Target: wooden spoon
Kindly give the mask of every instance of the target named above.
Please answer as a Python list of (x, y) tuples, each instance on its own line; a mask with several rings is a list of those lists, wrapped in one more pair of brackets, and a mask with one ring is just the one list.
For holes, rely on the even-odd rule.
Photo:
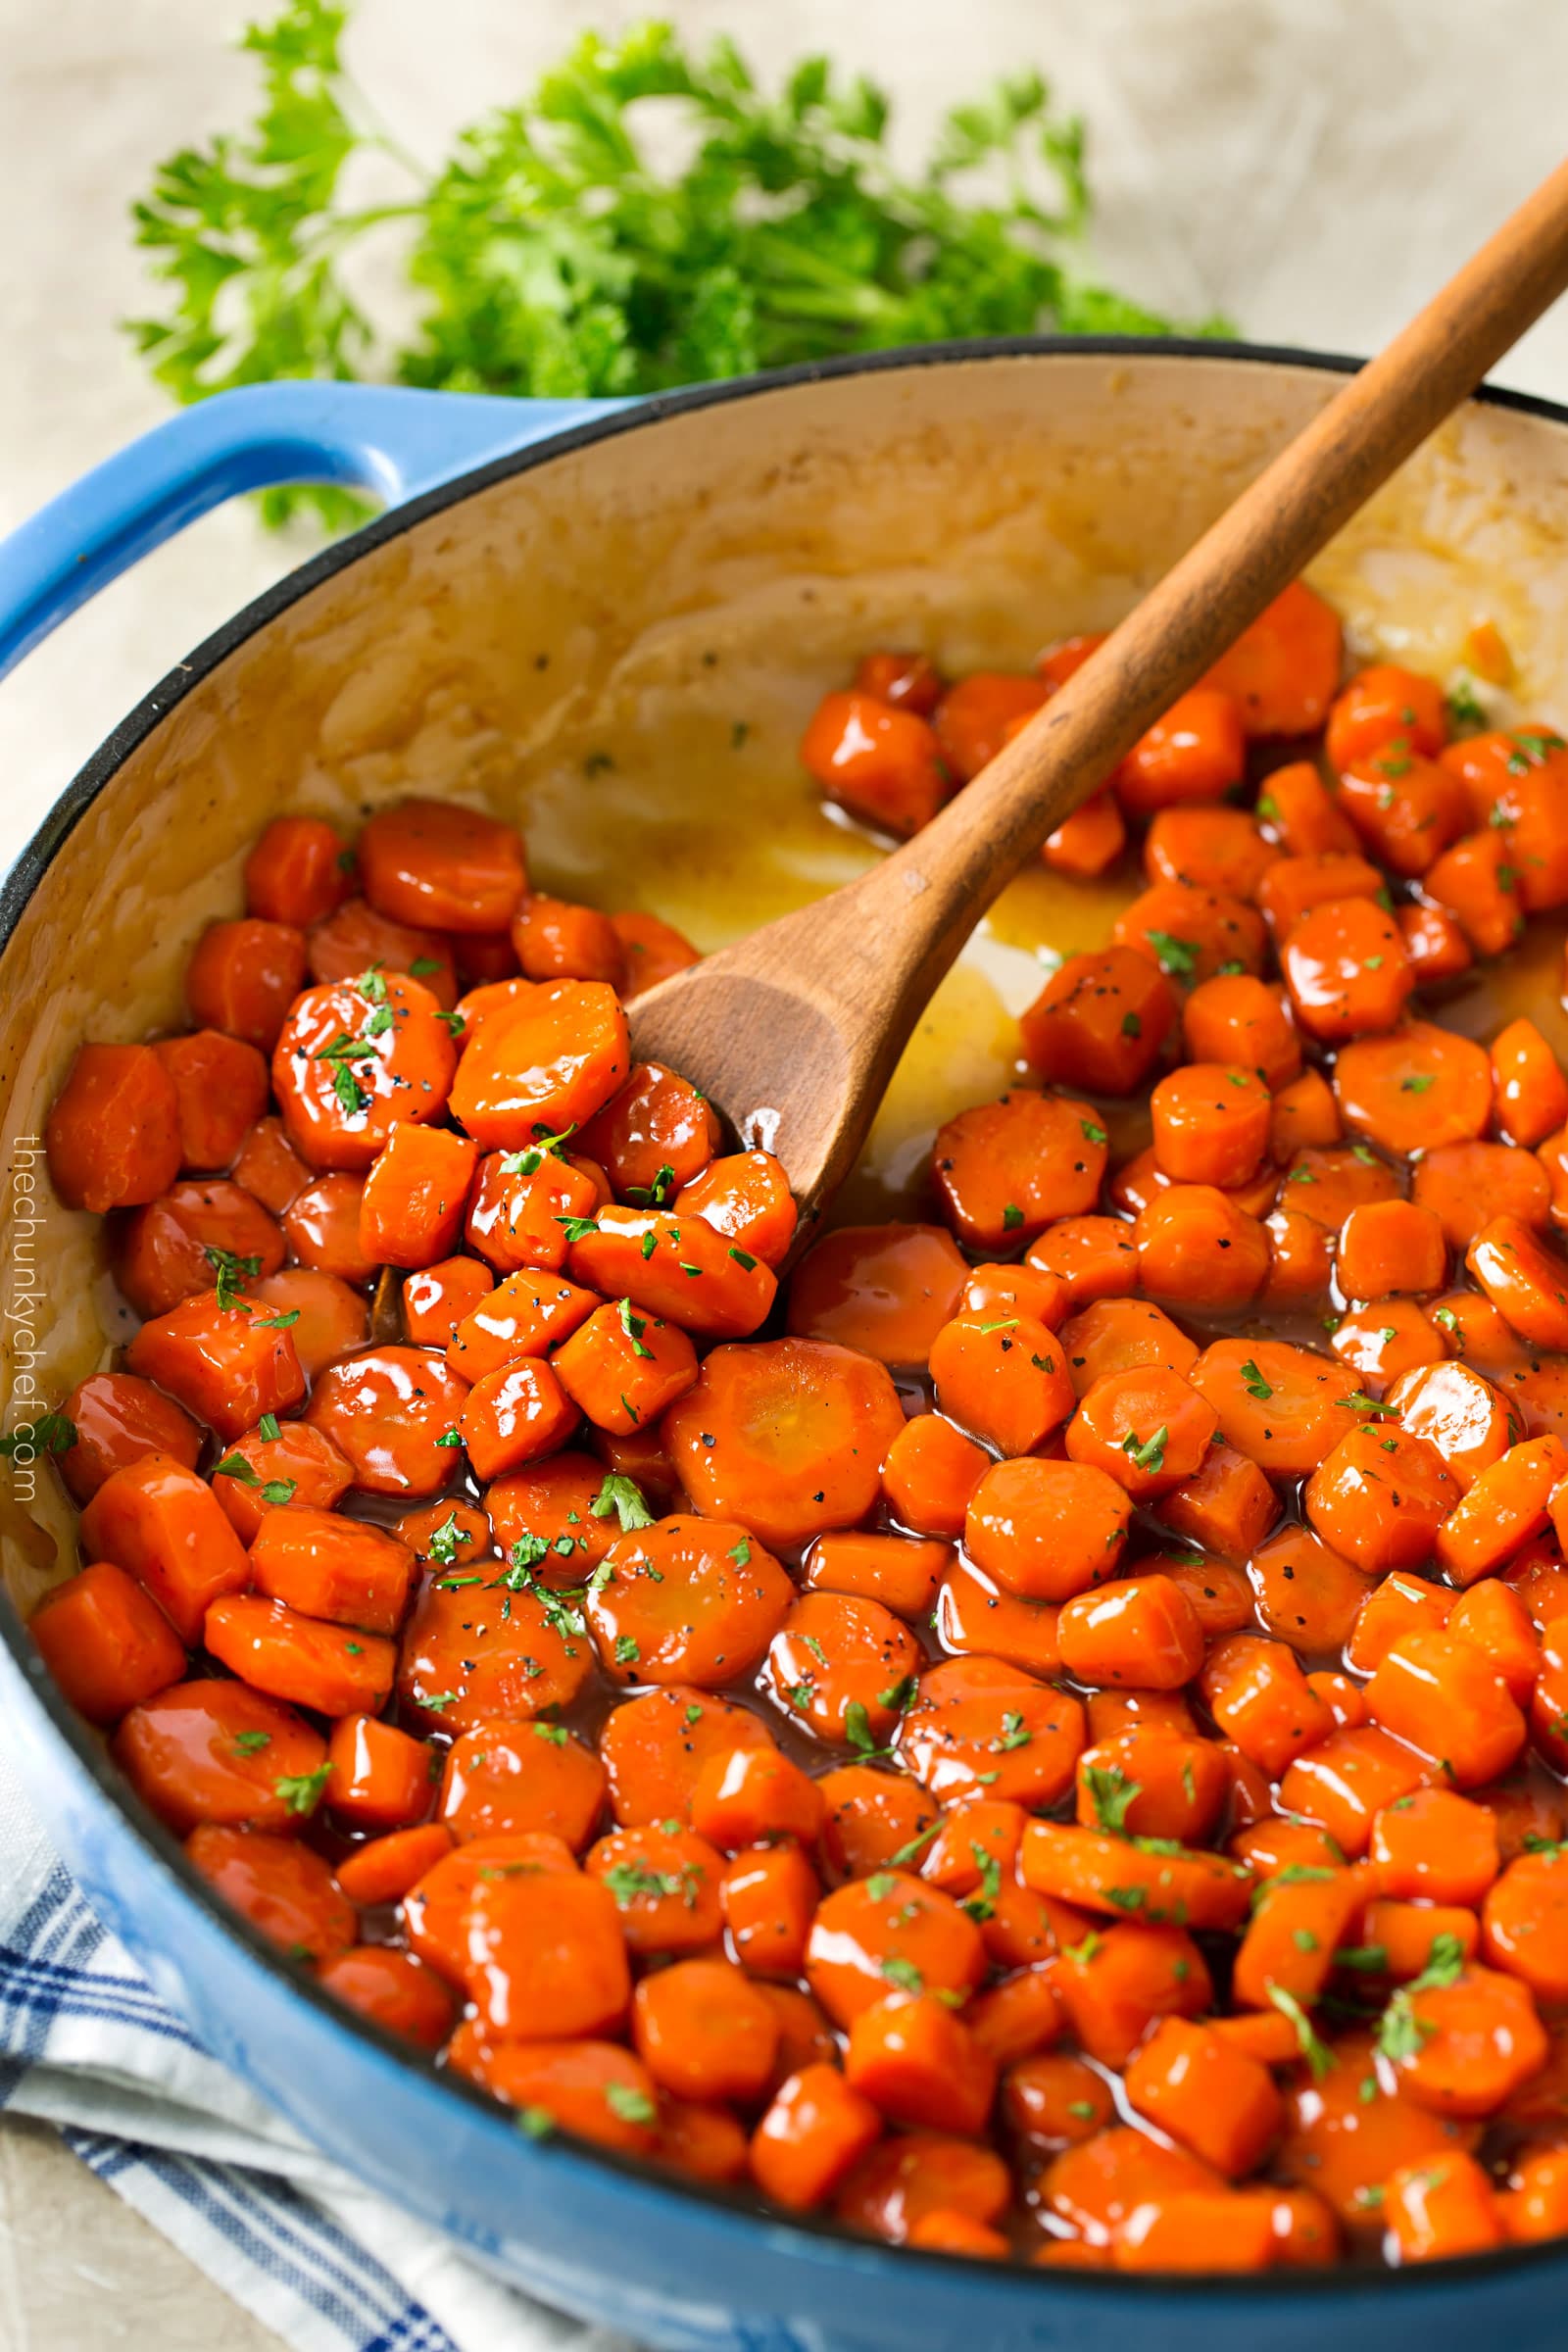
[(746, 1143), (781, 1158), (800, 1206), (802, 1238), (858, 1156), (892, 1072), (929, 998), (1001, 890), (1139, 738), (1298, 573), (1568, 285), (1568, 163), (1562, 165), (1375, 361), (1365, 366), (1255, 480), (1011, 742), (914, 838), (836, 893), (782, 917), (652, 990), (630, 1007), (634, 1054), (671, 1066), (700, 1086)]

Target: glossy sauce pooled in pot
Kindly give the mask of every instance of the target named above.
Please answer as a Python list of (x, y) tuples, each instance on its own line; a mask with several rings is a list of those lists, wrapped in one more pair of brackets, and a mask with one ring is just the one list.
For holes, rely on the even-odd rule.
[[(696, 953), (662, 917), (540, 894), (516, 831), (453, 803), (383, 808), (350, 845), (317, 817), (277, 819), (251, 853), (244, 908), (203, 934), (188, 970), (189, 1035), (81, 1050), (48, 1123), (51, 1175), (64, 1201), (101, 1214), (135, 1338), (33, 1428), (80, 1505), (81, 1569), (31, 1619), (54, 1673), (210, 1884), (321, 1984), (511, 2105), (531, 2134), (563, 2130), (889, 2239), (984, 2257), (1158, 2272), (1423, 2260), (1568, 2230), (1562, 2110), (1568, 1997), (1568, 1091), (1556, 1000), (1568, 879), (1568, 746), (1386, 663), (1345, 681), (1337, 617), (1298, 587), (1141, 744), (989, 921), (984, 960), (954, 975), (906, 1060), (839, 1224), (780, 1279), (796, 1216), (778, 1162), (734, 1149), (680, 1073), (631, 1064), (623, 1004)], [(1094, 647), (1071, 639), (1028, 672), (943, 677), (921, 657), (876, 652), (811, 720), (803, 764), (851, 823), (830, 832), (803, 802), (772, 842), (772, 873), (818, 888), (935, 813)]]

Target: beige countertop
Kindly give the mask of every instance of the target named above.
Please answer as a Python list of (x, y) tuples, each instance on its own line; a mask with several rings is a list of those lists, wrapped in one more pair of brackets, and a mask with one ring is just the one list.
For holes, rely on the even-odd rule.
[[(1001, 70), (1039, 65), (1091, 121), (1100, 266), (1115, 283), (1179, 313), (1228, 310), (1255, 339), (1359, 351), (1376, 344), (1559, 157), (1568, 15), (1556, 0), (664, 0), (684, 32), (733, 31), (765, 70), (821, 46), (891, 83), (911, 132)], [(156, 158), (233, 120), (248, 101), (247, 68), (223, 44), (255, 8), (222, 0), (0, 0), (0, 531), (167, 413), (112, 323), (146, 303), (123, 214)], [(236, 2310), (42, 2130), (0, 2117), (0, 2352), (261, 2352), (277, 2340)], [(247, 509), (210, 517), (81, 613), (0, 689), (0, 865), (14, 852), (81, 760), (150, 683), (230, 612), (309, 550), (265, 538)], [(360, 78), (415, 152), (433, 160), (453, 125), (511, 96), (573, 34), (657, 13), (624, 0), (445, 0), (435, 42), (427, 0), (361, 0), (352, 50)], [(1519, 347), (1500, 380), (1568, 399), (1568, 305)]]

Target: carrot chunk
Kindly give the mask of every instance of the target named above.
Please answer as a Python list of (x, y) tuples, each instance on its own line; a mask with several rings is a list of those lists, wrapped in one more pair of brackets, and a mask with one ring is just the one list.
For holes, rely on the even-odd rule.
[(216, 1030), (198, 1030), (183, 1036), (159, 1041), (152, 1049), (174, 1085), (182, 1167), (197, 1170), (227, 1170), (235, 1159), (247, 1135), (268, 1107), (269, 1084), (266, 1060), (255, 1047)]
[(197, 1644), (209, 1604), (221, 1595), (238, 1592), (251, 1580), (244, 1550), (209, 1487), (186, 1466), (167, 1456), (151, 1452), (110, 1475), (85, 1507), (81, 1521), (82, 1544), (94, 1557), (115, 1561), (150, 1592), (187, 1647)]
[(304, 985), (307, 971), (307, 941), (301, 930), (280, 922), (250, 918), (211, 923), (198, 940), (185, 973), (185, 998), (197, 1025), (236, 1036), (267, 1054), (272, 1051), (290, 1006)]
[(891, 1365), (924, 1363), (939, 1330), (957, 1310), (968, 1268), (945, 1227), (918, 1224), (841, 1227), (813, 1245), (801, 1260), (790, 1285), (787, 1326), (790, 1334), (852, 1348)]
[(1126, 2073), (1127, 2095), (1132, 2107), (1195, 2155), (1231, 2179), (1252, 2171), (1266, 2152), (1283, 2120), (1280, 2099), (1266, 2067), (1225, 2042), (1203, 2027), (1180, 2018), (1162, 2019)]
[(1466, 1265), (1485, 1294), (1522, 1340), (1539, 1348), (1568, 1349), (1568, 1264), (1515, 1215), (1497, 1214), (1474, 1237), (1466, 1255)]
[(1413, 987), (1413, 972), (1396, 922), (1369, 898), (1342, 898), (1316, 907), (1291, 928), (1281, 951), (1282, 970), (1298, 1024), (1318, 1041), (1333, 1044), (1395, 1027)]
[(48, 1115), (44, 1137), (54, 1190), (67, 1206), (99, 1213), (155, 1200), (172, 1184), (182, 1163), (178, 1099), (173, 1082), (155, 1050), (145, 1046), (84, 1045), (79, 1049), (67, 1079)]
[(367, 900), (376, 911), (394, 921), (439, 931), (492, 933), (506, 928), (527, 885), (521, 842), (515, 831), (482, 812), (450, 801), (413, 798), (378, 810), (362, 829), (355, 850)]
[(185, 1650), (172, 1626), (147, 1591), (121, 1567), (105, 1559), (88, 1566), (48, 1592), (27, 1620), (32, 1637), (68, 1699), (92, 1723), (111, 1727), (132, 1708), (178, 1682), (185, 1671)]
[(822, 699), (799, 747), (802, 763), (827, 796), (875, 828), (905, 838), (916, 832), (934, 816), (952, 790), (942, 743), (926, 718), (910, 709), (894, 707), (868, 692), (837, 692)]

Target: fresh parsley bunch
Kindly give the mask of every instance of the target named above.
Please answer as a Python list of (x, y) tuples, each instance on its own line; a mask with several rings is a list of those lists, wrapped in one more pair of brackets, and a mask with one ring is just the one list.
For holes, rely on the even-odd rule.
[[(523, 103), (496, 112), (461, 135), (445, 168), (426, 175), (380, 125), (340, 62), (348, 9), (325, 0), (290, 0), (273, 24), (250, 27), (241, 45), (259, 60), (264, 97), (253, 125), (164, 161), (133, 220), (168, 298), (162, 314), (129, 328), (159, 380), (181, 402), (278, 376), (371, 378), (472, 392), (572, 396), (641, 393), (825, 356), (953, 337), (1035, 331), (1170, 332), (1169, 321), (1070, 270), (1059, 257), (1089, 213), (1081, 123), (1058, 113), (1041, 76), (1024, 73), (949, 115), (919, 174), (901, 177), (887, 155), (888, 99), (869, 80), (838, 77), (825, 58), (805, 59), (778, 94), (764, 93), (730, 40), (694, 55), (667, 24), (649, 23), (613, 43), (586, 34)], [(419, 307), (409, 339), (374, 320), (344, 283), (345, 255), (389, 220), (407, 223), (406, 269)], [(368, 149), (392, 160), (408, 194), (358, 208), (343, 198), (345, 167)], [(267, 493), (270, 520), (308, 504), (336, 525), (361, 510), (339, 490), (318, 488)], [(679, 165), (656, 164), (648, 135), (660, 112), (678, 116)]]

